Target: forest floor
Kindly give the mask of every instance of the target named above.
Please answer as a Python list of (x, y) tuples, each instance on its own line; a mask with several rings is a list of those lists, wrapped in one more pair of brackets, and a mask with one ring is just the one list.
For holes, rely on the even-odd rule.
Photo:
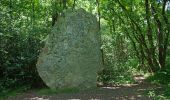
[(32, 90), (18, 95), (13, 97), (8, 97), (7, 100), (153, 100), (147, 95), (148, 93), (148, 91), (158, 89), (162, 90), (162, 88), (160, 86), (151, 84), (152, 83), (145, 82), (143, 76), (138, 76), (134, 77), (136, 81), (136, 84), (126, 84), (118, 86), (107, 86), (99, 87), (95, 89), (83, 91), (67, 93), (60, 93), (54, 94), (56, 93), (46, 95), (37, 93), (37, 92)]

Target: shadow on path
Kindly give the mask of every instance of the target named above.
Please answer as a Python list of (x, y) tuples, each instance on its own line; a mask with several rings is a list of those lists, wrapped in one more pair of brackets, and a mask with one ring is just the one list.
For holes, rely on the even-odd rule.
[(7, 100), (152, 100), (147, 96), (146, 95), (146, 91), (159, 88), (162, 88), (157, 86), (146, 82), (143, 82), (143, 80), (139, 79), (139, 82), (137, 79), (137, 84), (129, 84), (118, 86), (104, 87), (100, 87), (96, 89), (92, 90), (84, 91), (82, 91), (78, 93), (65, 93), (49, 95), (39, 95), (36, 93), (32, 91), (32, 92), (25, 93), (18, 95), (15, 97), (8, 98)]

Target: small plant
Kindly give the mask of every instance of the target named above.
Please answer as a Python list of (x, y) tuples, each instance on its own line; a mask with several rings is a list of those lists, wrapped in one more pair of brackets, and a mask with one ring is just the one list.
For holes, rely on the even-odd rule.
[(170, 100), (167, 98), (168, 97), (163, 94), (156, 95), (158, 94), (153, 90), (152, 90), (148, 92), (148, 96), (153, 100)]

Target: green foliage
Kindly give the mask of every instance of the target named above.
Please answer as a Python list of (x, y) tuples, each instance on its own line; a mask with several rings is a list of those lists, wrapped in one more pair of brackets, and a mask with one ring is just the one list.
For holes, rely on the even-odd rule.
[(104, 86), (105, 85), (107, 85), (118, 84), (116, 85), (122, 84), (126, 84), (133, 83), (134, 81), (132, 71), (127, 65), (126, 67), (126, 64), (129, 65), (126, 63), (122, 64), (118, 64), (114, 66), (106, 67), (100, 72), (99, 71), (98, 82), (102, 82)]
[(148, 81), (151, 81), (152, 83), (161, 84), (168, 85), (170, 82), (170, 77), (169, 79), (170, 75), (170, 68), (166, 68), (166, 69), (161, 70), (153, 75), (153, 76), (148, 77)]
[(126, 38), (124, 34), (120, 32), (119, 28), (114, 31), (109, 28), (113, 26), (111, 26), (108, 24), (106, 24), (110, 22), (101, 18), (101, 24), (102, 42), (102, 46), (104, 61), (104, 69), (100, 72), (99, 73), (98, 77), (98, 81), (104, 84), (119, 84), (132, 83), (134, 82), (133, 77), (132, 70), (134, 67), (135, 69), (138, 64), (139, 63), (135, 60), (132, 60), (134, 56), (133, 57), (133, 52), (130, 51), (131, 47), (131, 46), (127, 45), (129, 44), (129, 40)]
[(0, 3), (0, 11), (1, 9), (0, 16), (0, 25), (1, 23), (0, 30), (0, 92), (4, 90), (8, 90), (10, 88), (16, 88), (25, 85), (32, 85), (36, 82), (41, 82), (41, 81), (36, 71), (36, 67), (35, 66), (38, 55), (44, 43), (43, 44), (43, 39), (46, 37), (47, 33), (50, 29), (51, 28), (47, 26), (50, 24), (48, 18), (49, 13), (47, 13), (45, 8), (49, 7), (47, 6), (41, 6), (44, 5), (36, 0), (28, 1), (24, 1), (18, 0), (14, 2), (14, 0), (6, 0), (1, 2)]
[(167, 86), (164, 86), (160, 89), (152, 89), (148, 91), (146, 91), (146, 95), (147, 95), (153, 100), (169, 100), (170, 98), (170, 85), (165, 85)]
[[(161, 58), (160, 47), (164, 44), (163, 53), (165, 54), (165, 47), (167, 37), (168, 39), (169, 29), (169, 22), (165, 20), (165, 16), (169, 21), (170, 15), (169, 11), (166, 11), (164, 17), (162, 12), (163, 0), (159, 4), (155, 1), (149, 0), (149, 13), (146, 13), (145, 4), (146, 0), (101, 0), (99, 8), (100, 12), (100, 16), (99, 15), (97, 10), (97, 4), (96, 0), (76, 0), (76, 8), (83, 8), (88, 11), (100, 17), (101, 30), (102, 47), (104, 60), (104, 69), (99, 73), (98, 77), (98, 81), (107, 84), (114, 84), (129, 83), (133, 82), (133, 74), (138, 74), (141, 69), (143, 73), (146, 72), (150, 69), (156, 69), (154, 75), (148, 78), (149, 81), (158, 84), (165, 84), (165, 90), (162, 95), (157, 96), (155, 90), (148, 92), (149, 96), (157, 100), (158, 99), (162, 100), (167, 98), (170, 92), (170, 58), (168, 58), (170, 54), (169, 44), (167, 44), (167, 54), (168, 55), (163, 55), (167, 57), (166, 62), (166, 67), (165, 67), (158, 71)], [(36, 85), (42, 85), (42, 81), (38, 75), (35, 67), (37, 59), (42, 47), (43, 47), (45, 38), (50, 31), (52, 18), (51, 17), (57, 13), (62, 12), (63, 8), (63, 5), (60, 5), (59, 0), (1, 0), (0, 5), (0, 95), (12, 95), (16, 93), (16, 91), (12, 92), (11, 88), (12, 89), (16, 89), (21, 86), (25, 86), (24, 90), (30, 89), (30, 86)], [(45, 89), (40, 92), (45, 93), (43, 94), (50, 93), (56, 92), (56, 91)], [(72, 8), (73, 4), (73, 0), (68, 0), (67, 4), (68, 8)], [(161, 28), (163, 39), (158, 41), (159, 38), (158, 33)], [(73, 89), (68, 89), (64, 90), (57, 90), (57, 92), (67, 91), (77, 91)], [(153, 61), (155, 64), (155, 67), (148, 64)], [(162, 26), (158, 27), (157, 21), (159, 20)], [(151, 33), (152, 38), (150, 41), (149, 35), (147, 35)], [(153, 12), (153, 7), (155, 7), (155, 12)], [(149, 56), (152, 61), (148, 61)], [(150, 22), (147, 21), (147, 15)], [(150, 24), (151, 29), (148, 28)], [(155, 63), (158, 60), (158, 64)], [(151, 32), (148, 31), (152, 30)]]
[(166, 96), (168, 95), (162, 94), (158, 94), (153, 90), (151, 91), (149, 91), (147, 95), (153, 100), (169, 100), (170, 98), (170, 97)]
[(1, 92), (0, 90), (0, 100), (4, 100), (6, 98), (10, 96), (11, 98), (11, 96), (15, 96), (19, 94), (24, 92), (29, 89), (29, 86), (24, 86), (17, 88), (3, 89), (2, 90)]
[(161, 85), (163, 88), (162, 90), (154, 90), (148, 91), (148, 95), (154, 100), (169, 100), (170, 98), (170, 77), (169, 79), (170, 75), (170, 67), (169, 67), (170, 65), (169, 60), (168, 62), (165, 69), (161, 70), (153, 75), (149, 77), (148, 77), (147, 81), (155, 84)]

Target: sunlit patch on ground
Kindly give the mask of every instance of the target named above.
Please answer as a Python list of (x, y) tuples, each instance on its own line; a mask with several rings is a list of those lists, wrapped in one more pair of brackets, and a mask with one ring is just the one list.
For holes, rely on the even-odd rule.
[(27, 98), (24, 100), (50, 100), (48, 99), (47, 99), (39, 97), (34, 97), (32, 98)]

